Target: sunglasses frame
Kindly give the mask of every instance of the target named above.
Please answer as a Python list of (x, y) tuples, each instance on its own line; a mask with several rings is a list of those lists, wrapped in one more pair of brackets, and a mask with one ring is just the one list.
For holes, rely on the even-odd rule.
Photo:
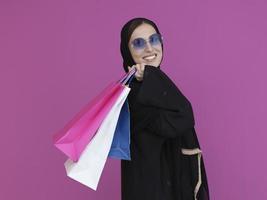
[[(155, 46), (152, 44), (151, 43), (151, 37), (155, 35), (158, 35), (159, 36), (159, 40), (160, 40), (159, 44), (162, 44), (163, 42), (163, 36), (161, 34), (157, 33), (153, 33), (152, 36), (151, 34), (147, 40), (143, 38), (139, 37), (139, 38), (135, 38), (135, 39), (131, 41), (131, 47), (136, 50), (144, 50), (148, 42), (149, 42), (151, 46)], [(137, 39), (139, 40), (140, 39), (144, 41), (145, 43), (145, 45), (144, 46), (139, 48), (140, 47), (136, 47), (134, 44), (134, 41), (138, 40)]]

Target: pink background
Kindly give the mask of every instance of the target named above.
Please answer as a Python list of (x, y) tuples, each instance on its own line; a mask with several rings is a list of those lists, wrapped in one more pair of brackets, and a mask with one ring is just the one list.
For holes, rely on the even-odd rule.
[(267, 183), (266, 171), (267, 167), (266, 145), (267, 133), (265, 128), (267, 111), (266, 77), (267, 71), (267, 2), (263, 0), (179, 1), (125, 1), (46, 0), (40, 1), (0, 0), (0, 87), (1, 95), (0, 111), (1, 134), (0, 145), (1, 154), (0, 187), (0, 200), (74, 200), (107, 200), (120, 200), (120, 169), (118, 160), (108, 159), (97, 193), (90, 189), (70, 179), (66, 176), (63, 164), (67, 158), (52, 145), (52, 134), (68, 122), (85, 104), (111, 81), (120, 77), (123, 73), (121, 56), (119, 51), (120, 31), (123, 24), (131, 18), (142, 16), (156, 21), (164, 37), (164, 60), (161, 66), (190, 100), (193, 106), (196, 120), (196, 128), (204, 155), (210, 190), (212, 200), (246, 200), (267, 199), (266, 187)]

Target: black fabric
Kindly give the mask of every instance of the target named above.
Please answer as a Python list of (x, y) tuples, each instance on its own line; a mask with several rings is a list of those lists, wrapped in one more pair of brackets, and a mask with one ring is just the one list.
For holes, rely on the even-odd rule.
[[(197, 155), (188, 156), (181, 153), (181, 148), (200, 148), (194, 127), (194, 119), (192, 107), (189, 101), (161, 69), (146, 64), (145, 68), (143, 81), (139, 82), (134, 78), (130, 85), (131, 90), (128, 98), (130, 111), (131, 125), (131, 142), (130, 146), (131, 154), (131, 161), (121, 160), (121, 190), (122, 200), (194, 200), (194, 191), (198, 178), (198, 168)], [(201, 164), (202, 183), (197, 196), (197, 200), (209, 200), (209, 194), (207, 178), (202, 154)]]

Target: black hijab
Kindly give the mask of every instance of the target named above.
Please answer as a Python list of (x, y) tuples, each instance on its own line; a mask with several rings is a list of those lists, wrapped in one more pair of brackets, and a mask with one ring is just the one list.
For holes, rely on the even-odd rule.
[[(128, 46), (129, 41), (134, 30), (140, 25), (144, 23), (151, 25), (155, 29), (158, 34), (160, 34), (159, 30), (156, 24), (152, 21), (146, 18), (142, 18), (138, 17), (140, 18), (134, 18), (128, 21), (123, 27), (121, 31), (121, 38), (120, 49), (123, 60), (123, 67), (126, 73), (127, 71), (128, 73), (128, 66), (131, 66), (136, 64), (133, 59), (129, 49)], [(163, 50), (163, 43), (162, 45), (162, 52)], [(163, 60), (163, 56), (162, 54), (162, 58)], [(160, 66), (157, 67), (160, 68)]]

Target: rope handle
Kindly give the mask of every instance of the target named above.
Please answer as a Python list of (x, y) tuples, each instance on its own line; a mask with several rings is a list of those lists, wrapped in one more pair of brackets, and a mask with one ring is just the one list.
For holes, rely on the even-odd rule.
[(134, 75), (136, 72), (137, 71), (136, 68), (131, 69), (130, 71), (123, 75), (123, 77), (122, 77), (117, 81), (123, 84), (124, 85), (129, 85), (134, 76)]
[(186, 149), (182, 148), (182, 150), (181, 148), (182, 154), (187, 155), (196, 155), (197, 153), (198, 157), (198, 181), (195, 187), (194, 192), (194, 199), (197, 200), (197, 194), (199, 190), (202, 180), (201, 179), (201, 162), (200, 164), (201, 159), (201, 155), (202, 151), (198, 148), (192, 149)]

